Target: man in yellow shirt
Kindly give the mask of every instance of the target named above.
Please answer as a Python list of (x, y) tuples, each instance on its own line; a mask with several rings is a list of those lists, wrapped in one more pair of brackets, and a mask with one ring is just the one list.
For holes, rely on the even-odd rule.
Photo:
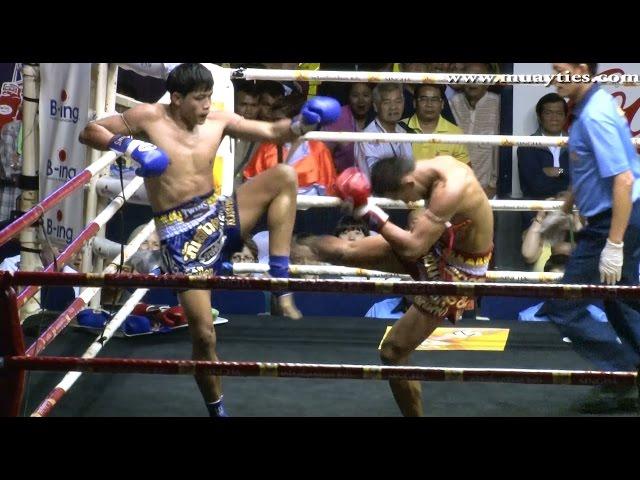
[[(414, 94), (415, 115), (403, 121), (411, 129), (416, 133), (435, 134), (463, 134), (464, 132), (458, 127), (444, 118), (441, 114), (444, 104), (442, 89), (437, 85), (423, 84), (416, 87)], [(419, 143), (412, 143), (413, 155), (416, 161), (428, 159), (443, 155), (449, 155), (466, 164), (469, 164), (469, 155), (466, 146), (461, 144)]]

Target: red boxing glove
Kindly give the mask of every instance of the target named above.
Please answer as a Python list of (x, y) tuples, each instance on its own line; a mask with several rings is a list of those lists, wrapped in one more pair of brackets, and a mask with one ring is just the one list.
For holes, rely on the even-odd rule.
[(345, 170), (337, 177), (335, 185), (337, 194), (343, 200), (353, 203), (355, 208), (366, 205), (368, 199), (371, 194), (371, 186), (367, 177), (356, 167), (350, 167)]

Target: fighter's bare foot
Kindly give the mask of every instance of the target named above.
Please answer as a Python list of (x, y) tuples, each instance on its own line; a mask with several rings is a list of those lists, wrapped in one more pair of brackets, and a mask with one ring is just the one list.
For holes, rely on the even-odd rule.
[(302, 314), (295, 304), (293, 294), (289, 293), (281, 296), (277, 299), (279, 313), (294, 320), (300, 320), (303, 316)]

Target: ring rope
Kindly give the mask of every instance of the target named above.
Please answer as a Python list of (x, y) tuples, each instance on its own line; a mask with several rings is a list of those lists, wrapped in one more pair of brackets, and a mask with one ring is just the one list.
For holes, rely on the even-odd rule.
[(591, 385), (635, 385), (637, 372), (613, 372), (605, 371), (522, 369), (449, 368), (435, 367), (362, 365), (253, 362), (235, 362), (153, 359), (102, 358), (6, 356), (3, 363), (6, 370), (23, 369), (46, 371), (85, 371), (98, 373), (123, 373), (187, 375), (202, 374), (221, 376), (257, 376), (270, 377), (379, 380), (398, 379), (425, 381), (490, 382), (534, 384)]
[(0, 231), (0, 247), (14, 236), (37, 221), (43, 214), (89, 182), (98, 172), (106, 167), (116, 159), (116, 153), (110, 152), (101, 157), (70, 180), (62, 185), (43, 200), (6, 227)]
[(351, 281), (347, 280), (237, 277), (182, 275), (169, 274), (160, 276), (140, 274), (110, 274), (20, 272), (0, 272), (0, 281), (9, 286), (28, 285), (37, 285), (117, 287), (179, 288), (211, 290), (249, 290), (331, 292), (365, 294), (432, 295), (465, 296), (510, 296), (543, 298), (552, 297), (566, 299), (600, 298), (607, 299), (632, 299), (636, 300), (640, 298), (640, 286), (620, 285), (548, 284), (529, 284), (470, 282), (429, 281), (385, 282), (370, 280)]
[[(550, 79), (556, 75), (549, 74), (528, 74), (524, 75), (510, 74), (489, 74), (398, 72), (337, 71), (321, 70), (281, 70), (271, 69), (241, 68), (239, 69), (229, 69), (232, 79), (289, 81), (318, 81), (384, 83), (411, 83), (471, 85), (548, 85)], [(598, 83), (605, 84), (621, 84), (625, 86), (639, 86), (640, 82), (623, 80), (623, 75), (616, 80), (610, 75), (604, 79), (600, 79)]]
[[(106, 325), (105, 329), (87, 349), (84, 353), (81, 358), (95, 358), (125, 320), (129, 314), (149, 290), (142, 288), (135, 291), (118, 312)], [(48, 416), (52, 410), (59, 401), (71, 388), (84, 372), (74, 371), (69, 371), (57, 385), (47, 395), (36, 409), (31, 415), (33, 417), (39, 417)]]
[[(26, 351), (26, 356), (36, 356), (54, 340), (57, 336), (72, 320), (82, 308), (88, 305), (91, 300), (98, 292), (103, 287), (99, 285), (92, 288), (85, 289), (46, 330), (34, 342)], [(145, 241), (154, 230), (155, 226), (154, 221), (150, 220), (141, 231), (124, 250), (124, 261), (127, 261), (139, 248), (143, 241)], [(103, 274), (111, 274), (116, 271), (118, 265), (121, 261), (121, 255), (118, 255), (105, 269)], [(46, 275), (57, 275), (58, 273), (51, 273), (37, 272)], [(94, 276), (97, 274), (82, 274), (89, 276)]]
[[(564, 201), (523, 200), (489, 200), (489, 203), (493, 210), (498, 211), (551, 211), (559, 209), (564, 205)], [(302, 210), (310, 208), (329, 208), (346, 206), (348, 204), (342, 201), (339, 197), (304, 195), (297, 195), (297, 207)], [(382, 208), (389, 209), (411, 209), (424, 208), (425, 204), (424, 200), (406, 203), (399, 200), (395, 200), (379, 197), (370, 197), (370, 200), (376, 205)]]
[[(518, 135), (461, 134), (439, 134), (405, 133), (359, 132), (342, 132), (314, 131), (306, 133), (303, 139), (308, 140), (339, 142), (343, 143), (360, 142), (373, 143), (378, 142), (411, 143), (454, 144), (479, 145), (488, 145), (504, 147), (523, 146), (552, 147), (554, 146), (567, 147), (570, 138), (565, 136), (555, 137), (549, 137)], [(640, 139), (634, 139), (636, 144), (640, 143)]]
[[(361, 268), (347, 267), (331, 265), (289, 265), (289, 273), (292, 275), (332, 275), (366, 277), (381, 278), (388, 278), (388, 282), (393, 282), (412, 279), (411, 275), (386, 272)], [(563, 276), (563, 273), (549, 272), (509, 271), (487, 271), (487, 279), (494, 281), (526, 281), (549, 282), (561, 280)], [(236, 276), (238, 274), (255, 273), (268, 273), (269, 269), (268, 265), (260, 263), (233, 263), (233, 272)]]
[[(143, 185), (143, 179), (140, 177), (135, 177), (124, 189), (123, 194), (125, 198), (121, 195), (116, 196), (75, 239), (56, 257), (56, 261), (43, 270), (45, 272), (53, 272), (56, 264), (61, 267), (87, 243), (116, 213), (133, 194)], [(18, 295), (18, 308), (22, 307), (40, 288), (33, 286), (29, 286)]]
[[(490, 205), (494, 211), (551, 211), (559, 209), (564, 205), (564, 201), (530, 200), (489, 200)], [(348, 206), (339, 197), (306, 195), (297, 195), (297, 209), (304, 210), (310, 208), (330, 208)], [(96, 191), (99, 196), (106, 198), (113, 199), (120, 195), (120, 182), (116, 179), (103, 177), (96, 183)], [(406, 203), (399, 200), (395, 200), (379, 197), (371, 197), (372, 202), (382, 208), (389, 209), (414, 209), (424, 207), (424, 200)], [(135, 203), (149, 205), (147, 193), (144, 187), (140, 187), (131, 197), (129, 201)], [(124, 185), (129, 185), (127, 180)]]
[[(328, 141), (345, 143), (358, 142), (377, 142), (381, 141), (399, 143), (422, 143), (445, 144), (490, 145), (503, 147), (524, 146), (551, 147), (557, 146), (566, 147), (570, 141), (568, 136), (552, 137), (517, 135), (490, 135), (468, 134), (423, 134), (401, 133), (363, 132), (343, 132), (313, 131), (305, 134), (302, 138), (306, 140)], [(142, 103), (125, 96), (118, 94), (117, 98), (121, 105), (131, 108)], [(640, 145), (640, 138), (633, 138), (632, 142), (636, 145)]]

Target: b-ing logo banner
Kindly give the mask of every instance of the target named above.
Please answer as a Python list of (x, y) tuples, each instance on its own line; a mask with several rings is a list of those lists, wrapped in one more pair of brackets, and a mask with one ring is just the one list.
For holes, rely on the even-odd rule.
[[(40, 65), (40, 96), (39, 107), (40, 149), (39, 169), (40, 185), (40, 199), (44, 198), (80, 173), (86, 166), (86, 147), (78, 141), (79, 134), (87, 123), (90, 97), (91, 75), (91, 63), (45, 63)], [(80, 189), (48, 212), (43, 217), (45, 229), (52, 240), (63, 246), (71, 242), (84, 228), (84, 189)]]

